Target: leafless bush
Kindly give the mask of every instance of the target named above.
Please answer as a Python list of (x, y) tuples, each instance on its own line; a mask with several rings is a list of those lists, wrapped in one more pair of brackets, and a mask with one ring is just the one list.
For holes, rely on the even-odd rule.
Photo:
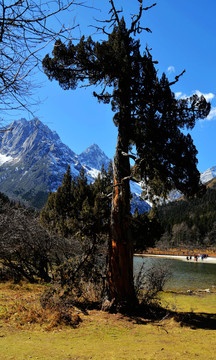
[(106, 267), (105, 254), (101, 248), (101, 246), (97, 244), (92, 244), (83, 254), (75, 255), (56, 268), (54, 276), (54, 285), (41, 296), (41, 305), (45, 308), (57, 307), (63, 311), (67, 311), (75, 306), (84, 309), (92, 307), (100, 307), (104, 295), (105, 287), (105, 279)]
[(141, 303), (145, 303), (147, 304), (157, 299), (157, 296), (160, 291), (163, 291), (165, 285), (171, 275), (171, 270), (167, 265), (161, 264), (154, 265), (149, 268), (144, 262), (134, 280), (136, 293), (138, 298)]
[(48, 282), (51, 280), (51, 273), (53, 266), (60, 265), (66, 258), (66, 253), (69, 257), (71, 253), (71, 240), (67, 240), (51, 235), (39, 225), (37, 213), (13, 203), (2, 199), (0, 218), (0, 262), (3, 267), (1, 271), (1, 279), (3, 280), (9, 277), (13, 280), (18, 281), (19, 278), (24, 278), (33, 283), (39, 279)]
[(0, 266), (0, 282), (13, 281), (14, 283), (18, 283), (23, 279), (22, 275), (13, 269), (9, 267), (1, 265)]

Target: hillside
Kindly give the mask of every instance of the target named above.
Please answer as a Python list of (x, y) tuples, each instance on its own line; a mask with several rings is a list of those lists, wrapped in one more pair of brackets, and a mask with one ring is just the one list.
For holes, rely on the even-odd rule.
[(187, 247), (192, 248), (198, 246), (216, 248), (216, 179), (214, 178), (206, 184), (207, 190), (203, 197), (190, 200), (183, 199), (159, 207), (158, 210), (159, 220), (163, 230), (163, 234), (158, 244), (159, 247)]

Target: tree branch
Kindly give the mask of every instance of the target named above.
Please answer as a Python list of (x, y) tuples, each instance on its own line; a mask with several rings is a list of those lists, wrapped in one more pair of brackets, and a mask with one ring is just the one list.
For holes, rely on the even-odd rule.
[(118, 11), (117, 13), (113, 0), (109, 0), (109, 1), (111, 5), (111, 11), (109, 12), (112, 12), (115, 18), (115, 20), (119, 26), (120, 22), (118, 15)]
[(181, 74), (180, 74), (176, 76), (175, 75), (175, 80), (174, 81), (169, 83), (168, 86), (174, 85), (174, 84), (178, 82), (180, 77), (187, 71), (184, 69)]
[(30, 76), (33, 70), (39, 66), (41, 60), (40, 55), (41, 51), (52, 41), (57, 37), (68, 40), (71, 30), (75, 28), (74, 22), (67, 28), (63, 25), (60, 26), (60, 30), (55, 31), (51, 22), (53, 18), (60, 22), (60, 13), (73, 10), (72, 5), (80, 6), (90, 8), (84, 2), (77, 0), (42, 0), (38, 2), (35, 0), (22, 0), (6, 1), (2, 0), (0, 6), (0, 44), (1, 48), (0, 57), (0, 89), (2, 110), (19, 109), (25, 104), (24, 108), (28, 109), (31, 106), (26, 104), (33, 92), (31, 92), (32, 87)]
[(134, 22), (133, 20), (131, 26), (131, 27), (129, 31), (129, 34), (134, 33), (135, 36), (137, 32), (138, 33), (139, 33), (143, 30), (148, 31), (146, 32), (150, 32), (152, 31), (148, 28), (144, 28), (140, 27), (140, 23), (139, 20), (141, 19), (143, 11), (146, 11), (150, 9), (155, 6), (156, 6), (156, 3), (155, 3), (148, 7), (144, 8), (142, 7), (143, 3), (143, 0), (138, 0), (140, 3), (139, 14), (137, 15), (133, 15), (132, 19), (135, 18)]

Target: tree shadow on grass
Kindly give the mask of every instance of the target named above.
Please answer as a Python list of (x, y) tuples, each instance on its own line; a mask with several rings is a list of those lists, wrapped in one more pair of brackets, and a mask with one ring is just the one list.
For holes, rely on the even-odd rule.
[(179, 313), (173, 313), (173, 318), (178, 322), (179, 322), (181, 326), (188, 326), (192, 329), (201, 329), (212, 330), (216, 330), (216, 314), (208, 313), (203, 313), (185, 312), (181, 312)]
[(182, 326), (186, 326), (192, 329), (197, 329), (216, 330), (216, 313), (205, 313), (183, 312), (171, 311), (159, 306), (153, 306), (145, 309), (141, 307), (136, 313), (130, 316), (130, 320), (139, 324), (145, 324), (157, 322), (160, 322), (164, 320), (172, 318)]

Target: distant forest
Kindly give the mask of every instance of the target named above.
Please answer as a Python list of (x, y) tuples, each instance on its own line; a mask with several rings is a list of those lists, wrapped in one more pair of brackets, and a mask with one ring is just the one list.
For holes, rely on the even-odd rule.
[(199, 197), (189, 200), (181, 199), (158, 207), (158, 217), (161, 228), (162, 234), (159, 240), (156, 241), (156, 246), (160, 248), (184, 247), (191, 248), (197, 247), (210, 248), (216, 248), (216, 179), (213, 179), (207, 186), (206, 192), (200, 199)]

